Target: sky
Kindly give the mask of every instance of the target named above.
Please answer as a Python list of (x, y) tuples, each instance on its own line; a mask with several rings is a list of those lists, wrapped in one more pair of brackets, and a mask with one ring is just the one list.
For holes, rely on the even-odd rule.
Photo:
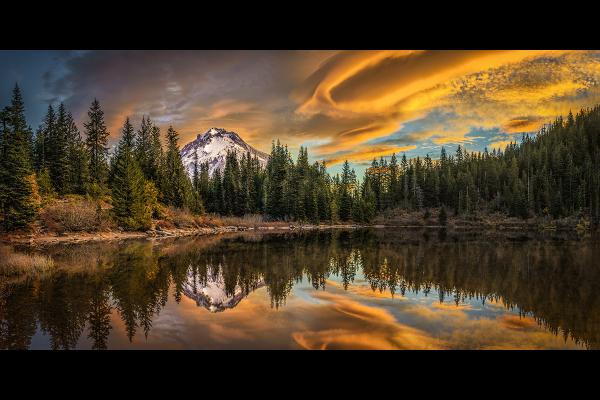
[(324, 160), (334, 174), (347, 158), (360, 173), (376, 157), (405, 153), (407, 157), (425, 156), (438, 157), (442, 146), (453, 152), (459, 144), (471, 151), (504, 147), (509, 142), (519, 140), (523, 133), (534, 133), (558, 116), (600, 103), (600, 51), (496, 50), (252, 51), (121, 51), (0, 51), (0, 106), (8, 104), (12, 87), (17, 82), (22, 88), (29, 124), (35, 129), (40, 123), (49, 104), (66, 103), (81, 130), (91, 101), (96, 97), (103, 108), (113, 143), (118, 140), (121, 126), (127, 116), (138, 126), (143, 115), (148, 115), (164, 130), (171, 124), (180, 134), (181, 147), (213, 126), (232, 130), (257, 149), (269, 152), (273, 140), (280, 139), (296, 155), (299, 146), (308, 146), (310, 160)]

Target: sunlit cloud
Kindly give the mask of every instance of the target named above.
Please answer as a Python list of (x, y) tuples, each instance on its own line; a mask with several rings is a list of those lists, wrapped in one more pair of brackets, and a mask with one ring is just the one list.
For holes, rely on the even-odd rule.
[(529, 132), (537, 131), (544, 124), (549, 122), (542, 117), (536, 116), (525, 116), (521, 117), (516, 117), (509, 120), (502, 125), (502, 130), (507, 133), (512, 134), (512, 133)]
[(368, 51), (97, 51), (60, 54), (63, 64), (44, 75), (43, 96), (52, 99), (64, 99), (81, 126), (92, 98), (97, 97), (103, 106), (113, 141), (117, 139), (125, 117), (129, 116), (134, 124), (139, 124), (143, 115), (150, 115), (163, 129), (171, 124), (180, 132), (182, 146), (213, 125), (236, 131), (254, 147), (269, 152), (272, 140), (279, 139), (293, 151), (302, 145), (315, 143), (308, 151), (313, 160), (326, 160), (329, 166), (340, 165), (345, 159), (362, 166), (372, 158), (406, 151), (408, 156), (431, 154), (435, 159), (441, 146), (465, 145), (470, 151), (502, 146), (513, 140), (519, 140), (521, 133), (535, 132), (558, 116), (600, 103), (600, 51), (492, 50), (428, 51), (418, 50)]
[(377, 159), (383, 156), (388, 156), (391, 154), (400, 153), (416, 149), (416, 145), (409, 145), (407, 146), (362, 146), (360, 151), (346, 151), (336, 156), (323, 160), (329, 165), (337, 164), (347, 160), (350, 162), (369, 162), (374, 159)]

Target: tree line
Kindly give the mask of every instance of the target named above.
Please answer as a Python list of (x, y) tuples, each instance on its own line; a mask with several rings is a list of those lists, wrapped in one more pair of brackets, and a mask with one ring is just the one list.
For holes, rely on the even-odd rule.
[(504, 212), (512, 216), (524, 218), (547, 215), (556, 218), (582, 214), (588, 215), (594, 224), (598, 225), (600, 213), (600, 105), (590, 109), (582, 110), (574, 116), (570, 111), (566, 119), (559, 117), (553, 122), (545, 126), (535, 135), (524, 134), (520, 144), (511, 142), (503, 151), (498, 150), (478, 152), (468, 152), (460, 145), (452, 156), (442, 147), (439, 160), (432, 160), (429, 156), (407, 160), (405, 155), (399, 161), (393, 154), (389, 163), (386, 159), (374, 160), (367, 171), (363, 185), (371, 185), (377, 211), (397, 207), (414, 210), (426, 209), (430, 207), (449, 207), (457, 214), (471, 215), (478, 212)]
[(35, 219), (41, 196), (87, 195), (93, 198), (110, 197), (112, 204), (112, 214), (121, 227), (132, 230), (147, 229), (153, 217), (159, 217), (160, 204), (189, 210), (196, 215), (208, 212), (225, 215), (261, 214), (271, 219), (319, 222), (353, 221), (370, 222), (379, 212), (395, 208), (418, 211), (439, 207), (445, 220), (446, 208), (458, 215), (471, 215), (496, 211), (523, 218), (546, 215), (556, 218), (578, 214), (587, 214), (596, 225), (600, 219), (600, 105), (559, 119), (543, 127), (536, 135), (524, 135), (520, 144), (512, 143), (503, 150), (468, 152), (460, 144), (453, 155), (442, 147), (439, 160), (429, 156), (407, 159), (407, 155), (375, 158), (360, 181), (346, 160), (340, 174), (328, 175), (324, 162), (309, 163), (308, 150), (302, 146), (295, 162), (287, 147), (278, 141), (273, 143), (269, 160), (264, 168), (249, 153), (239, 158), (233, 151), (227, 154), (225, 168), (209, 176), (209, 165), (195, 160), (191, 179), (187, 174), (179, 153), (178, 134), (172, 126), (168, 128), (164, 147), (160, 129), (148, 117), (144, 117), (137, 131), (126, 118), (116, 150), (110, 156), (108, 145), (109, 136), (100, 104), (95, 99), (89, 108), (83, 136), (63, 103), (56, 110), (50, 106), (40, 127), (34, 133), (26, 123), (23, 100), (19, 87), (15, 86), (10, 105), (0, 111), (0, 216), (3, 229), (10, 230), (25, 227)]
[(270, 159), (264, 171), (246, 159), (240, 164), (232, 154), (228, 159), (224, 177), (217, 173), (210, 180), (207, 175), (208, 165), (201, 167), (205, 191), (201, 191), (202, 199), (209, 199), (210, 210), (219, 213), (242, 215), (247, 212), (261, 212), (274, 218), (316, 222), (323, 221), (348, 221), (369, 222), (379, 213), (388, 209), (398, 209), (427, 212), (429, 208), (440, 208), (440, 219), (446, 220), (446, 208), (465, 218), (480, 213), (502, 212), (515, 217), (525, 218), (539, 216), (558, 218), (576, 215), (587, 215), (595, 226), (600, 222), (600, 105), (554, 121), (546, 125), (535, 135), (524, 134), (520, 144), (512, 142), (502, 150), (471, 152), (459, 145), (454, 154), (449, 154), (443, 146), (438, 160), (428, 156), (409, 159), (404, 154), (399, 160), (395, 154), (373, 160), (360, 182), (348, 161), (344, 162), (341, 174), (329, 176), (323, 162), (308, 163), (308, 150), (301, 147), (295, 164), (286, 146), (273, 144)]

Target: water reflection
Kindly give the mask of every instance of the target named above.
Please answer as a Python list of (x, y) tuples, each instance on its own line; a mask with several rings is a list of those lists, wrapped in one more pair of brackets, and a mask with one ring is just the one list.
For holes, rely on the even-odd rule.
[(101, 244), (47, 249), (61, 269), (46, 278), (0, 278), (0, 349), (45, 348), (55, 349), (133, 347), (224, 348), (490, 348), (513, 347), (522, 342), (527, 347), (600, 347), (600, 269), (595, 262), (600, 254), (597, 238), (574, 240), (485, 238), (375, 230), (327, 231), (292, 234), (249, 234), (160, 242), (141, 241), (122, 244)]

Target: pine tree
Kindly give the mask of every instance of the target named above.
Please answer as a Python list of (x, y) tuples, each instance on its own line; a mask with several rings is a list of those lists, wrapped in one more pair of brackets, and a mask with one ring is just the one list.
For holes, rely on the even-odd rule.
[(344, 163), (343, 168), (340, 187), (339, 202), (339, 218), (343, 221), (347, 221), (351, 219), (352, 213), (352, 186), (354, 183), (352, 178), (352, 174), (349, 162), (346, 160)]
[(35, 181), (31, 159), (31, 152), (30, 131), (26, 123), (24, 106), (20, 89), (15, 85), (10, 106), (6, 108), (2, 114), (0, 141), (0, 213), (4, 230), (11, 230), (25, 227), (35, 219), (38, 206)]
[(146, 204), (145, 189), (145, 183), (141, 169), (137, 162), (134, 151), (135, 132), (127, 117), (122, 130), (122, 135), (115, 156), (115, 167), (112, 190), (113, 212), (118, 223), (124, 228), (128, 230), (132, 230), (147, 229), (150, 225), (152, 212), (148, 208)]
[(143, 116), (140, 128), (137, 133), (135, 147), (136, 158), (140, 167), (143, 171), (144, 175), (147, 180), (153, 180), (155, 172), (152, 158), (153, 156), (153, 126), (149, 117)]
[(48, 145), (49, 139), (54, 129), (55, 129), (56, 117), (53, 107), (49, 104), (46, 115), (42, 124), (36, 133), (34, 142), (35, 164), (36, 171), (40, 172), (48, 167)]
[(317, 180), (316, 185), (317, 205), (318, 219), (319, 221), (332, 220), (331, 210), (332, 208), (331, 204), (333, 200), (331, 194), (331, 179), (327, 173), (325, 164), (322, 162), (316, 164), (317, 174)]
[(310, 189), (309, 174), (308, 153), (306, 149), (301, 146), (299, 152), (298, 158), (293, 173), (293, 177), (292, 184), (294, 188), (295, 204), (294, 203), (293, 218), (299, 221), (303, 221), (307, 219), (307, 215), (312, 215), (311, 211), (313, 206), (311, 188)]
[(251, 192), (255, 189), (252, 182), (253, 168), (251, 154), (248, 151), (242, 158), (239, 163), (239, 181), (240, 181), (238, 194), (239, 210), (240, 215), (244, 215), (250, 212), (252, 208), (250, 202)]
[(163, 161), (164, 156), (161, 141), (160, 129), (156, 126), (152, 126), (151, 133), (151, 143), (149, 155), (148, 174), (148, 179), (149, 179), (158, 184), (160, 180), (161, 172), (161, 168)]
[(165, 155), (161, 181), (161, 191), (162, 199), (165, 204), (180, 208), (187, 206), (190, 199), (191, 191), (191, 183), (183, 165), (180, 154), (178, 144), (178, 134), (171, 125), (167, 132), (167, 150)]
[(89, 175), (89, 158), (83, 140), (70, 112), (68, 111), (65, 122), (66, 128), (67, 146), (66, 150), (67, 156), (67, 169), (68, 175), (66, 181), (66, 185), (70, 193), (79, 194), (81, 195), (86, 194), (89, 187), (90, 176)]
[(202, 196), (200, 190), (200, 165), (199, 165), (197, 153), (194, 153), (193, 171), (192, 184), (192, 191), (190, 208), (193, 213), (199, 215), (204, 214), (205, 210)]
[(64, 104), (60, 103), (54, 127), (49, 133), (47, 144), (48, 168), (53, 187), (59, 195), (63, 195), (69, 192), (68, 183), (67, 181), (69, 173), (68, 171), (69, 167), (67, 155), (67, 134), (68, 128), (67, 113)]
[(223, 189), (223, 213), (227, 215), (235, 215), (240, 216), (242, 213), (238, 198), (240, 189), (239, 176), (239, 168), (236, 155), (234, 151), (228, 151), (226, 157), (226, 163), (224, 168), (222, 185)]
[(399, 175), (399, 169), (397, 159), (395, 154), (392, 154), (389, 167), (390, 174), (389, 185), (387, 189), (390, 198), (389, 203), (391, 207), (397, 207), (400, 202), (400, 196), (398, 179)]
[(208, 205), (210, 198), (210, 188), (209, 167), (208, 162), (200, 163), (200, 170), (198, 180), (198, 189), (199, 194), (204, 206), (208, 210), (210, 207), (206, 205)]
[(368, 223), (372, 221), (375, 217), (377, 209), (376, 208), (376, 201), (375, 194), (371, 187), (371, 183), (372, 184), (367, 174), (363, 183), (362, 188), (362, 195), (360, 200), (361, 208), (361, 221)]
[(211, 181), (211, 207), (211, 211), (215, 213), (224, 213), (224, 205), (223, 186), (222, 181), (221, 172), (218, 168), (213, 174)]
[(277, 140), (277, 144), (273, 143), (270, 157), (267, 163), (266, 172), (266, 188), (265, 192), (266, 202), (266, 213), (270, 216), (274, 218), (280, 219), (284, 218), (287, 212), (285, 193), (287, 176), (289, 171), (288, 164), (289, 164), (287, 150)]
[(198, 160), (198, 156), (196, 152), (195, 151), (194, 156), (192, 178), (192, 186), (194, 191), (199, 191), (200, 181), (200, 166)]
[(89, 159), (89, 168), (90, 184), (94, 187), (93, 191), (97, 192), (101, 191), (106, 182), (108, 173), (108, 138), (109, 134), (104, 121), (104, 114), (97, 99), (94, 99), (88, 112), (89, 121), (83, 124), (86, 130), (86, 139), (85, 143)]

